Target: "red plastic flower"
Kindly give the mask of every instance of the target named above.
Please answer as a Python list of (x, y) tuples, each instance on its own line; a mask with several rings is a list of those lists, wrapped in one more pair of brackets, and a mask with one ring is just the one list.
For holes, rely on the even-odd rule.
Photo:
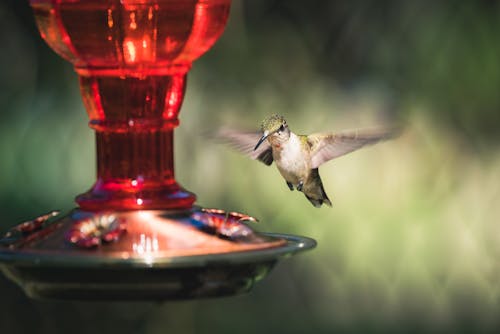
[(103, 243), (116, 242), (126, 230), (125, 220), (110, 214), (110, 215), (103, 214), (103, 215), (94, 216), (76, 223), (74, 225), (67, 233), (65, 237), (66, 241), (78, 247), (85, 248), (90, 248), (97, 247)]

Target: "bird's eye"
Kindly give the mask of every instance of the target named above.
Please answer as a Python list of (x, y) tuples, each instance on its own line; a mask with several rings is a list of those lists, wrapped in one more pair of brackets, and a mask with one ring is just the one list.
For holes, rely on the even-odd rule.
[(283, 132), (284, 130), (284, 125), (282, 124), (279, 129), (279, 132)]

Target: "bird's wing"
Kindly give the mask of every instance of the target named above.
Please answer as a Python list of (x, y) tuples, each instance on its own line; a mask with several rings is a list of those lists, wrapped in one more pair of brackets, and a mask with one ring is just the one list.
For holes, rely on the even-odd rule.
[(361, 147), (374, 144), (381, 141), (393, 138), (400, 132), (396, 129), (373, 129), (371, 130), (354, 130), (337, 133), (318, 133), (307, 136), (307, 141), (311, 148), (311, 168), (317, 168), (324, 163), (328, 161), (346, 154), (361, 148)]
[(228, 144), (241, 153), (246, 155), (255, 160), (258, 160), (269, 166), (273, 161), (272, 151), (271, 147), (267, 141), (262, 143), (256, 150), (253, 149), (263, 134), (257, 131), (242, 131), (231, 129), (220, 129), (216, 134), (216, 138)]

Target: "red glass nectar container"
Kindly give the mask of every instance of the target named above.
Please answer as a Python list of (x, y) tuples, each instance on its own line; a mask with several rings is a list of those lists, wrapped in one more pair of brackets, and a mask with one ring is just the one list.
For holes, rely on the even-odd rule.
[(88, 125), (96, 131), (97, 165), (97, 181), (89, 191), (78, 196), (76, 200), (80, 208), (86, 210), (169, 209), (189, 209), (195, 201), (195, 195), (183, 189), (175, 180), (173, 156), (173, 130), (178, 124), (178, 117), (186, 89), (186, 76), (193, 62), (210, 48), (223, 32), (230, 11), (230, 0), (31, 0), (38, 27), (44, 40), (61, 56), (72, 63), (79, 77), (82, 97), (90, 120)]

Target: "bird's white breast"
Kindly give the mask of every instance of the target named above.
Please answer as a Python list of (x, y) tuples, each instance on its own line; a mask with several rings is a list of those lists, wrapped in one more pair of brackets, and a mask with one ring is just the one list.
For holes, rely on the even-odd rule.
[(302, 144), (300, 138), (291, 132), (289, 140), (281, 144), (279, 150), (274, 158), (280, 172), (286, 180), (295, 184), (304, 177), (305, 177), (309, 170), (307, 163), (306, 151), (302, 148)]

